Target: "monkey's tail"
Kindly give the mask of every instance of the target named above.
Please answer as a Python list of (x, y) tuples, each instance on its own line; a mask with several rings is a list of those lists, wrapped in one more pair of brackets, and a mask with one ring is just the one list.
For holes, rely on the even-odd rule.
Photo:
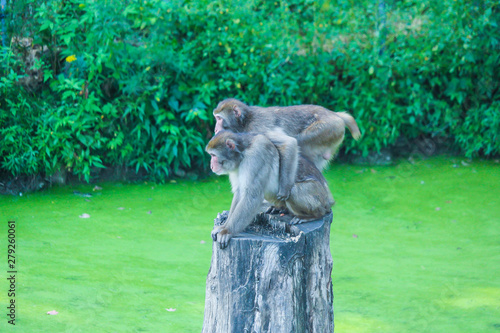
[(344, 122), (350, 131), (352, 135), (355, 140), (359, 140), (359, 139), (361, 135), (359, 128), (355, 120), (351, 115), (346, 112), (336, 112), (336, 115), (340, 117)]

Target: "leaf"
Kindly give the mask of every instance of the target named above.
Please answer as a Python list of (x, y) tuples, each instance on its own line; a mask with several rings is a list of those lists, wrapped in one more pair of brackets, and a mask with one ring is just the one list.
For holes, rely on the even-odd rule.
[(51, 22), (49, 21), (45, 21), (41, 26), (39, 29), (39, 33), (40, 32), (48, 28)]
[(175, 111), (179, 111), (179, 104), (178, 100), (177, 100), (173, 98), (171, 98), (168, 103), (171, 108)]
[(93, 166), (95, 166), (101, 168), (105, 168), (105, 166), (100, 162), (100, 158), (98, 161), (97, 158), (94, 158), (96, 159), (92, 161)]
[(158, 112), (159, 109), (156, 101), (155, 100), (151, 100), (151, 104), (154, 110)]

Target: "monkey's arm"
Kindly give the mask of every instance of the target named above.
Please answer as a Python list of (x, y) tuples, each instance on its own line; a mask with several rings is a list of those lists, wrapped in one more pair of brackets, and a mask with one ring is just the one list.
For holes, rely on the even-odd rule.
[(232, 220), (232, 216), (235, 210), (238, 203), (239, 203), (240, 199), (239, 191), (237, 189), (234, 193), (230, 209), (228, 215), (228, 216), (224, 224), (217, 226), (215, 226), (211, 233), (211, 236), (214, 241), (217, 241), (217, 235), (221, 230), (225, 228), (228, 223), (228, 221)]
[(233, 198), (229, 212), (228, 219), (229, 219), (234, 212), (236, 207), (240, 201), (240, 195), (239, 191), (236, 191), (233, 196)]
[(285, 134), (282, 130), (277, 128), (271, 132), (268, 132), (266, 135), (276, 147), (278, 149), (279, 157), (279, 187), (277, 195), (277, 200), (284, 200), (288, 199), (291, 190), (294, 184), (297, 170), (299, 151), (298, 144), (296, 139)]
[(212, 238), (220, 244), (220, 248), (223, 249), (227, 247), (231, 238), (235, 235), (243, 231), (253, 220), (257, 214), (264, 197), (263, 191), (252, 191), (244, 190), (239, 200), (232, 206), (227, 220), (225, 224), (216, 228), (212, 232)]

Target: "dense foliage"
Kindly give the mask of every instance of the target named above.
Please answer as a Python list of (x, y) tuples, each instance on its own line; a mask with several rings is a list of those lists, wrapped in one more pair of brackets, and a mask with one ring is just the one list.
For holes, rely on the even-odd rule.
[(363, 154), (393, 145), (400, 137), (437, 136), (449, 138), (467, 156), (500, 154), (500, 36), (499, 32), (500, 7), (496, 1), (434, 0), (416, 1), (314, 1), (310, 0), (274, 1), (160, 1), (25, 0), (8, 2), (6, 17), (8, 28), (7, 45), (0, 51), (0, 168), (13, 174), (51, 174), (63, 168), (88, 180), (99, 167), (120, 166), (148, 172), (153, 178), (162, 179), (175, 169), (206, 169), (206, 158), (203, 149), (213, 126), (211, 111), (220, 99), (236, 96), (249, 104), (267, 105), (319, 104), (334, 110), (347, 110), (355, 116), (364, 135), (360, 141), (346, 140), (345, 151)]

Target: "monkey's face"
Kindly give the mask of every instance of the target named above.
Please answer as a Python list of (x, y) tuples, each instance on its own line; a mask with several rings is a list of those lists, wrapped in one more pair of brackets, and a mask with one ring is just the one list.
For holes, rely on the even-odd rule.
[(244, 104), (234, 99), (228, 99), (219, 103), (213, 112), (216, 122), (214, 132), (216, 134), (223, 130), (230, 130), (236, 132), (241, 132), (241, 120), (242, 110), (240, 104)]
[(213, 172), (218, 175), (222, 175), (227, 174), (237, 168), (237, 160), (229, 158), (230, 155), (228, 151), (207, 150), (211, 157), (210, 167)]
[(226, 129), (225, 126), (226, 126), (223, 118), (219, 115), (214, 115), (214, 116), (216, 120), (215, 128), (214, 130), (215, 134), (216, 134), (225, 129)]
[(213, 137), (207, 145), (205, 150), (210, 154), (211, 158), (210, 167), (213, 172), (219, 175), (227, 174), (232, 171), (238, 168), (241, 159), (241, 155), (237, 148), (236, 143), (233, 139), (227, 137), (228, 132), (224, 131), (219, 134)]
[(210, 152), (209, 153), (211, 156), (211, 160), (210, 165), (212, 172), (216, 173), (216, 174), (220, 175), (226, 173), (224, 172), (223, 163), (225, 162), (224, 159), (220, 159), (217, 155), (215, 151)]

